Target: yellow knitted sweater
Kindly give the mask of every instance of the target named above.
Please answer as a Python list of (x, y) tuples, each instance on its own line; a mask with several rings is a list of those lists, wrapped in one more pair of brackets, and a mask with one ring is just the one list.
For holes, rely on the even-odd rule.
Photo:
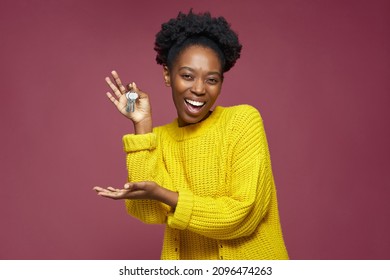
[(148, 200), (125, 200), (128, 213), (146, 223), (166, 223), (161, 259), (288, 259), (280, 224), (276, 193), (267, 141), (260, 114), (256, 109), (248, 105), (241, 105), (232, 107), (217, 107), (208, 118), (199, 123), (179, 128), (176, 120), (171, 124), (154, 128), (152, 133), (138, 135), (130, 134), (123, 137), (124, 149), (127, 155), (128, 181), (154, 181), (158, 184), (179, 194), (177, 206), (173, 212), (169, 206), (159, 202)]

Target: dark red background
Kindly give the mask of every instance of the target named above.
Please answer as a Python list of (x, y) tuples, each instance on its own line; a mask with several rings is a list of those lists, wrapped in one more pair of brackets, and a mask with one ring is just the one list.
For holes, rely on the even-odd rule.
[(21, 1), (1, 0), (0, 5), (1, 152), (0, 237), (0, 259), (159, 259), (164, 227), (156, 225), (145, 225), (126, 214), (123, 203), (98, 198), (92, 190), (92, 186), (122, 186), (126, 178), (125, 160), (121, 140), (123, 134), (132, 132), (132, 125), (120, 115), (105, 97), (107, 89), (103, 78), (116, 68), (125, 82), (134, 81), (151, 95), (155, 126), (170, 122), (175, 116), (169, 90), (163, 84), (161, 67), (156, 65), (153, 48), (154, 36), (163, 22), (192, 7), (197, 12), (210, 10), (215, 16), (224, 15), (239, 34), (244, 46), (241, 59), (226, 77), (219, 105), (247, 103), (257, 107), (264, 118), (278, 191), (281, 220), (289, 253), (292, 259), (390, 259), (389, 191), (390, 47), (390, 1), (300, 1), (296, 0), (274, 1), (118, 1)]

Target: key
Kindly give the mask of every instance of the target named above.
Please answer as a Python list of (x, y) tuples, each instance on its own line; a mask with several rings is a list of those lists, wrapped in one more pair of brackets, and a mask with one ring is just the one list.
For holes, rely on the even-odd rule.
[(135, 108), (135, 102), (138, 97), (138, 94), (135, 92), (131, 92), (131, 91), (126, 93), (127, 102), (127, 106), (126, 111), (129, 112), (134, 112)]

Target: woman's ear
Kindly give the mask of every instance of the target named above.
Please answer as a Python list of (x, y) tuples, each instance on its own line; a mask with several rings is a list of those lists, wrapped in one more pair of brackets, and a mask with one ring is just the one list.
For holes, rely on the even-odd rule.
[(164, 66), (163, 67), (163, 75), (165, 83), (166, 86), (169, 87), (170, 87), (171, 83), (170, 80), (170, 76), (168, 67), (166, 65)]

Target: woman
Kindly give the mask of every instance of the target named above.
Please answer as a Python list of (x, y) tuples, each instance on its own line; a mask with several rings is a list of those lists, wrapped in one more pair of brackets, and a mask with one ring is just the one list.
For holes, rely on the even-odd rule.
[[(155, 49), (157, 53), (157, 62), (162, 65), (165, 82), (172, 90), (173, 101), (177, 111), (177, 119), (170, 124), (153, 128), (148, 94), (141, 91), (134, 82), (126, 89), (115, 71), (111, 72), (114, 82), (109, 78), (105, 79), (115, 95), (107, 93), (108, 97), (121, 113), (133, 122), (135, 133), (123, 136), (124, 148), (127, 154), (128, 181), (122, 189), (94, 187), (98, 194), (104, 197), (115, 199), (125, 199), (128, 213), (146, 223), (165, 223), (166, 227), (161, 259), (288, 259), (280, 225), (276, 194), (267, 142), (261, 117), (256, 109), (248, 105), (243, 105), (226, 108), (218, 106), (211, 111), (221, 91), (225, 72), (231, 69), (240, 55), (241, 47), (236, 34), (223, 17), (212, 18), (209, 13), (195, 14), (191, 11), (187, 14), (181, 14), (162, 25), (162, 29), (156, 36)], [(135, 103), (135, 110), (128, 112), (125, 94), (127, 90), (135, 91), (139, 96)]]

